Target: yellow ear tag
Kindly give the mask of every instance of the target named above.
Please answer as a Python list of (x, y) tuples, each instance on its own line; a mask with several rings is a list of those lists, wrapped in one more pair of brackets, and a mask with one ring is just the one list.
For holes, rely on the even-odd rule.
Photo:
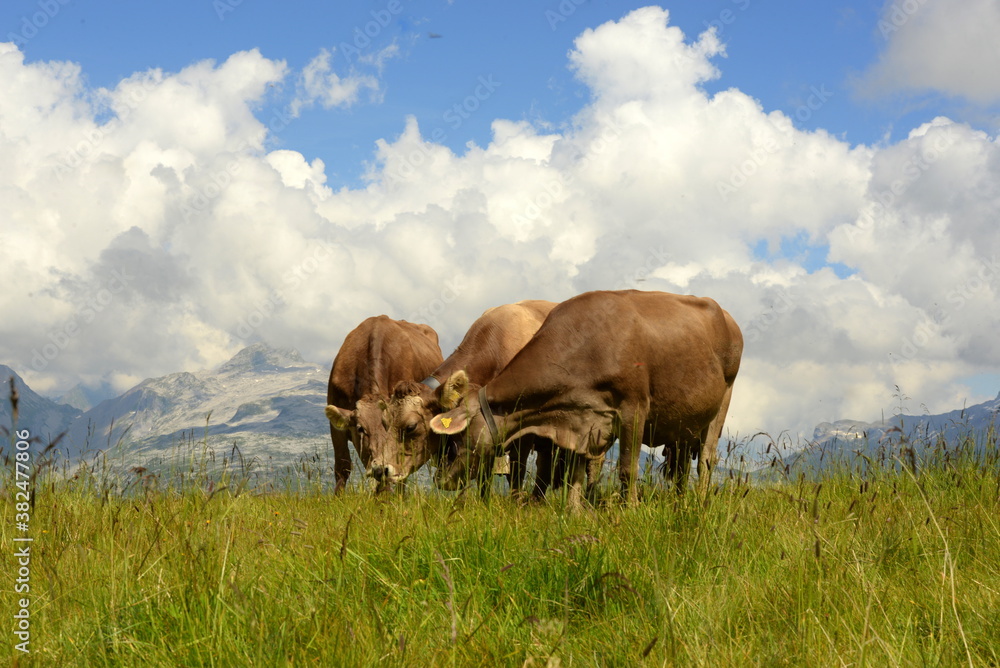
[(452, 418), (451, 418), (446, 417), (441, 419), (441, 423), (445, 428), (449, 428), (452, 421)]

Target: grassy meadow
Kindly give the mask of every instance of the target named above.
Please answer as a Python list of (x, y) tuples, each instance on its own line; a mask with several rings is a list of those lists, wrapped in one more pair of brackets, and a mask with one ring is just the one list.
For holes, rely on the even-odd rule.
[[(481, 501), (475, 493), (448, 494), (418, 489), (374, 497), (359, 486), (336, 499), (329, 492), (329, 462), (317, 456), (265, 479), (244, 462), (208, 466), (205, 449), (192, 448), (187, 463), (155, 476), (140, 469), (112, 475), (109, 464), (43, 469), (36, 479), (31, 521), (31, 654), (17, 653), (13, 634), (7, 644), (19, 665), (350, 666), (1000, 666), (1000, 462), (995, 434), (939, 446), (918, 468), (896, 458), (837, 466), (817, 478), (791, 474), (764, 483), (728, 473), (704, 500), (693, 492), (679, 497), (653, 478), (645, 481), (641, 505), (623, 509), (604, 485), (594, 506), (577, 516), (565, 513), (562, 500), (522, 507), (503, 494)], [(16, 610), (14, 463), (7, 448), (1, 530), (6, 611)]]

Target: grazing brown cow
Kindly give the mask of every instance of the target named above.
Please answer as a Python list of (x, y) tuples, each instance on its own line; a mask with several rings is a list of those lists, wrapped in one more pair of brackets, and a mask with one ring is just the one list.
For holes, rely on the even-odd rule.
[[(671, 448), (672, 476), (679, 492), (685, 489), (692, 456), (699, 457), (699, 486), (707, 492), (711, 470), (718, 460), (717, 446), (742, 355), (742, 334), (730, 315), (711, 299), (657, 292), (626, 291), (584, 293), (557, 306), (530, 342), (492, 381), (476, 392), (465, 389), (461, 406), (431, 419), (431, 430), (449, 436), (469, 429), (467, 442), (447, 465), (439, 466), (436, 483), (444, 489), (455, 489), (468, 475), (475, 475), (482, 460), (496, 454), (511, 441), (531, 433), (571, 452), (569, 506), (579, 508), (583, 484), (583, 461), (602, 457), (618, 437), (620, 444), (619, 474), (625, 500), (635, 503), (640, 442)], [(460, 391), (468, 383), (458, 371), (447, 383)]]
[[(429, 430), (429, 422), (434, 415), (457, 406), (460, 395), (441, 383), (458, 371), (463, 370), (467, 379), (477, 387), (493, 379), (533, 336), (556, 303), (540, 300), (527, 300), (488, 309), (472, 325), (456, 350), (421, 383), (403, 382), (398, 384), (386, 409), (386, 419), (398, 449), (410, 455), (409, 467), (395, 469), (396, 479), (403, 479), (437, 454), (440, 439)], [(527, 439), (512, 447), (509, 477), (512, 492), (519, 489), (523, 480), (525, 463), (533, 444)], [(538, 483), (544, 485), (550, 475), (547, 466), (550, 458), (540, 452)], [(491, 470), (483, 472), (481, 483), (484, 493), (490, 483)]]
[(369, 318), (348, 334), (334, 361), (329, 380), (326, 414), (331, 424), (331, 435), (334, 449), (335, 493), (341, 492), (347, 483), (352, 467), (347, 440), (353, 442), (363, 465), (379, 484), (380, 490), (389, 482), (384, 475), (390, 464), (387, 455), (388, 434), (382, 421), (382, 411), (380, 407), (395, 384), (401, 381), (425, 377), (443, 361), (436, 332), (430, 326), (394, 320), (383, 315)]

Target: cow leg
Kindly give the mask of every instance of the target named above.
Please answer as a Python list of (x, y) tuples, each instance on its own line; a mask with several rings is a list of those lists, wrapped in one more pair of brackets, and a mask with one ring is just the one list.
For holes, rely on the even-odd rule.
[(334, 466), (335, 486), (334, 493), (339, 494), (343, 492), (345, 488), (352, 469), (352, 463), (350, 453), (348, 446), (348, 435), (346, 431), (337, 430), (331, 427), (331, 435), (334, 453)]
[(636, 485), (639, 471), (639, 458), (641, 443), (641, 436), (644, 432), (645, 420), (645, 415), (637, 411), (632, 416), (623, 415), (619, 431), (619, 475), (622, 496), (626, 504), (630, 506), (638, 505), (638, 490)]
[(520, 498), (522, 491), (522, 485), (524, 480), (527, 461), (529, 455), (532, 449), (534, 439), (529, 436), (515, 441), (509, 452), (510, 462), (510, 470), (507, 476), (510, 489), (510, 496), (513, 498)]
[(493, 457), (488, 458), (487, 464), (480, 467), (478, 474), (478, 482), (480, 494), (480, 498), (485, 501), (491, 496), (493, 485)]
[(710, 424), (705, 438), (703, 439), (698, 458), (698, 490), (703, 496), (709, 491), (711, 479), (711, 473), (719, 461), (718, 446), (723, 426), (730, 402), (732, 393), (732, 384), (726, 390), (717, 415)]
[(589, 467), (589, 461), (585, 462), (583, 456), (576, 453), (568, 453), (566, 460), (567, 473), (566, 481), (569, 486), (567, 497), (567, 509), (570, 513), (575, 514), (579, 513), (583, 508), (587, 471)]
[(568, 482), (568, 476), (570, 463), (570, 459), (574, 456), (572, 452), (553, 444), (552, 447), (552, 470), (550, 478), (550, 489), (555, 490), (561, 490)]
[(676, 448), (668, 443), (663, 445), (662, 455), (664, 460), (660, 467), (661, 474), (665, 480), (673, 480), (675, 468), (676, 468), (675, 460), (676, 454)]
[(553, 468), (554, 447), (550, 441), (540, 439), (535, 443), (536, 461), (536, 469), (535, 480), (532, 492), (532, 500), (539, 501), (545, 498), (546, 493), (552, 482)]
[(605, 459), (603, 455), (602, 456), (588, 460), (586, 469), (587, 481), (587, 487), (586, 487), (588, 495), (596, 488), (601, 476)]
[(686, 492), (691, 464), (692, 455), (690, 445), (686, 443), (679, 442), (674, 444), (672, 451), (672, 459), (670, 472), (675, 488), (676, 493), (680, 495)]

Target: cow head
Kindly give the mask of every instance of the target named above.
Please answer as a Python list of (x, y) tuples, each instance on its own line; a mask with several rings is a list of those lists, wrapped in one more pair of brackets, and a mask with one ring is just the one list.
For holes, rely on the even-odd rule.
[(383, 451), (384, 464), (392, 468), (394, 481), (404, 479), (432, 459), (437, 464), (444, 440), (430, 429), (430, 421), (438, 413), (455, 407), (461, 397), (453, 383), (448, 383), (436, 389), (413, 381), (400, 381), (394, 388), (391, 398), (380, 406), (382, 413), (381, 418), (387, 431), (388, 441)]
[(416, 383), (406, 382), (397, 384), (393, 394), (389, 401), (380, 403), (381, 418), (386, 430), (387, 438), (385, 447), (382, 452), (383, 463), (390, 469), (393, 481), (397, 482), (405, 479), (428, 461), (433, 453), (431, 443), (436, 443), (438, 439), (429, 429), (428, 423), (433, 414), (427, 407), (436, 404), (431, 397), (426, 396), (430, 390), (425, 386), (416, 387)]
[(333, 428), (342, 431), (347, 431), (369, 476), (375, 479), (380, 490), (392, 484), (405, 479), (410, 472), (401, 473), (407, 466), (399, 460), (397, 449), (389, 432), (385, 416), (387, 405), (383, 399), (376, 395), (367, 395), (356, 402), (354, 410), (328, 405), (325, 412)]
[(458, 371), (448, 379), (442, 389), (453, 397), (458, 405), (447, 412), (436, 415), (430, 420), (429, 427), (434, 433), (449, 437), (448, 446), (442, 454), (435, 477), (435, 484), (442, 489), (452, 491), (460, 488), (470, 479), (476, 479), (482, 472), (482, 464), (485, 460), (491, 466), (499, 448), (491, 434), (481, 409), (479, 397), (471, 388), (465, 371)]

